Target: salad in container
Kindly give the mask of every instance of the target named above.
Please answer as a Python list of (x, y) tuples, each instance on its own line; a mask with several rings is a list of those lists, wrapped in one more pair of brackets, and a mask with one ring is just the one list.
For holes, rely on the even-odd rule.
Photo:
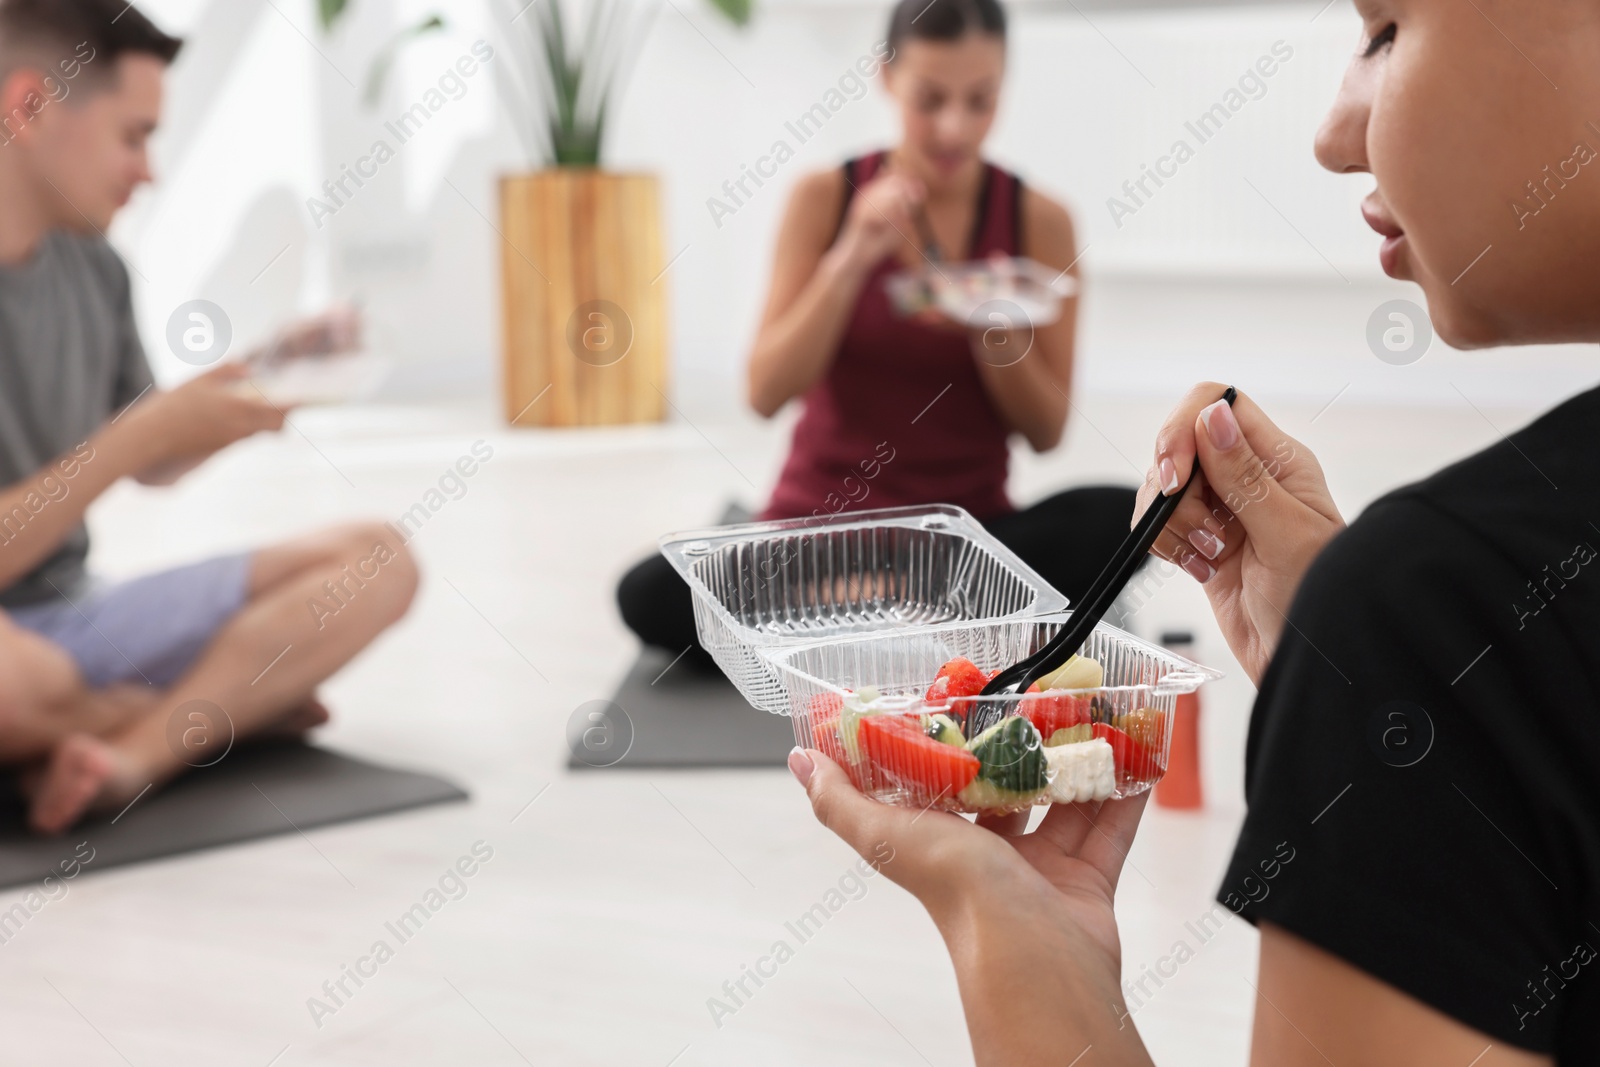
[(1165, 772), (1177, 698), (1220, 674), (1108, 624), (1098, 624), (1076, 656), (1023, 694), (983, 697), (980, 692), (995, 674), (1042, 649), (1072, 617), (1067, 600), (960, 508), (938, 505), (698, 530), (662, 537), (662, 550), (693, 591), (699, 640), (756, 708), (791, 717), (797, 744), (833, 757), (864, 793), (887, 803), (967, 813), (1015, 812), (1037, 805), (1132, 797), (1151, 788)]
[(1063, 614), (1025, 624), (967, 625), (919, 635), (885, 634), (791, 650), (777, 662), (791, 693), (796, 744), (822, 752), (843, 767), (861, 792), (890, 804), (968, 813), (1005, 813), (1053, 803), (1093, 802), (1135, 796), (1152, 788), (1166, 770), (1177, 698), (1219, 674), (1108, 625), (1097, 627), (1083, 651), (1020, 695), (980, 696), (982, 688), (1004, 667), (1042, 646), (1071, 616)]
[(884, 282), (891, 306), (902, 318), (916, 315), (935, 307), (954, 320), (980, 329), (994, 325), (989, 315), (1000, 303), (1034, 327), (1046, 326), (1059, 320), (1063, 300), (1078, 294), (1077, 280), (1066, 272), (1053, 269), (1030, 259), (1000, 256), (970, 262), (935, 264), (893, 274)]

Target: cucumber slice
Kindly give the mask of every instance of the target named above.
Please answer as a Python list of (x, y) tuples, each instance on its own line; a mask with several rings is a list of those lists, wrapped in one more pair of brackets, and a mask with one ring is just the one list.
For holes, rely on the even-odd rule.
[(923, 717), (924, 732), (934, 740), (959, 747), (965, 747), (965, 739), (960, 729), (951, 717), (942, 713)]
[(1043, 743), (1048, 749), (1064, 745), (1084, 742), (1093, 739), (1093, 730), (1091, 724), (1083, 723), (1076, 726), (1058, 729)]
[(980, 812), (1025, 808), (1047, 792), (1048, 787), (1024, 793), (1001, 788), (980, 776), (976, 778), (957, 795), (957, 800), (968, 810)]
[(876, 688), (866, 687), (846, 698), (841, 709), (838, 730), (841, 742), (846, 754), (853, 765), (860, 765), (865, 757), (858, 738), (860, 721), (863, 715), (869, 713), (868, 708), (879, 699), (879, 693)]
[(1041, 795), (1048, 788), (1048, 765), (1039, 733), (1032, 723), (1022, 716), (1011, 716), (988, 728), (972, 740), (966, 747), (981, 760), (978, 776), (959, 798), (973, 807), (992, 808), (1026, 804)]

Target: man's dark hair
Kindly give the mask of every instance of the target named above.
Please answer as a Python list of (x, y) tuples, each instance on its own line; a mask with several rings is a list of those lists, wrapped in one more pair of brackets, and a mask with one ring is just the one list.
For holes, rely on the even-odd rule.
[(972, 32), (991, 34), (1005, 41), (1007, 25), (1006, 13), (998, 0), (901, 0), (891, 14), (887, 40), (893, 56), (906, 41), (919, 40), (943, 42), (955, 41)]
[[(151, 55), (170, 65), (182, 48), (183, 41), (160, 30), (140, 11), (123, 0), (0, 0), (0, 76), (7, 76), (19, 67), (41, 62), (51, 65), (56, 59), (74, 55), (91, 70), (110, 71), (121, 56), (132, 54)], [(92, 52), (78, 52), (85, 44)]]

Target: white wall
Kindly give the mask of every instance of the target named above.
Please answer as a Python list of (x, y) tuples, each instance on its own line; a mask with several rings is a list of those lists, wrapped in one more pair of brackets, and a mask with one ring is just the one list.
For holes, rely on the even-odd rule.
[[(1370, 182), (1321, 173), (1310, 156), (1311, 135), (1360, 32), (1350, 5), (1341, 0), (1313, 20), (1317, 5), (1300, 2), (1198, 11), (1113, 11), (1033, 2), (1016, 8), (1011, 82), (991, 154), (1075, 207), (1091, 280), (1084, 320), (1081, 380), (1090, 391), (1169, 396), (1198, 376), (1228, 378), (1264, 394), (1438, 402), (1548, 403), (1600, 377), (1589, 349), (1464, 356), (1438, 348), (1414, 367), (1388, 367), (1366, 349), (1366, 321), (1379, 302), (1415, 292), (1384, 279), (1375, 266), (1376, 241), (1355, 211)], [(113, 234), (140, 270), (139, 313), (161, 372), (177, 375), (183, 366), (156, 347), (171, 308), (198, 295), (218, 300), (233, 316), (241, 343), (265, 332), (276, 318), (343, 296), (362, 296), (403, 365), (392, 390), (425, 395), (491, 390), (499, 351), (495, 175), (526, 166), (490, 78), (479, 76), (340, 213), (319, 230), (305, 202), (480, 37), (498, 45), (484, 0), (357, 0), (353, 20), (331, 41), (316, 31), (310, 0), (147, 0), (145, 8), (172, 28), (197, 35), (173, 78), (173, 126), (160, 145), (163, 185), (140, 196)], [(655, 171), (663, 177), (669, 255), (683, 252), (671, 272), (677, 389), (685, 409), (712, 417), (733, 405), (740, 358), (757, 313), (778, 213), (796, 176), (893, 138), (892, 116), (875, 92), (846, 106), (757, 197), (717, 226), (706, 200), (785, 133), (784, 121), (811, 106), (881, 36), (884, 5), (760, 0), (756, 25), (737, 32), (697, 0), (675, 0), (661, 13), (627, 89), (608, 148), (612, 167)], [(1294, 55), (1146, 205), (1118, 225), (1106, 202), (1187, 132), (1183, 129), (1280, 40)], [(445, 10), (452, 30), (409, 49), (376, 113), (356, 100), (369, 57), (392, 27), (433, 9)]]

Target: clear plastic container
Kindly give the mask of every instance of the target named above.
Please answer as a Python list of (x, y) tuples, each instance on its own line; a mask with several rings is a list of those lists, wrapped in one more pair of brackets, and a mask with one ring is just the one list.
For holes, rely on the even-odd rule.
[(276, 335), (268, 345), (247, 358), (251, 378), (238, 389), (244, 395), (263, 396), (276, 406), (319, 406), (347, 404), (369, 399), (392, 373), (394, 345), (383, 332), (367, 322), (358, 303), (339, 304), (319, 317), (299, 323)]
[(882, 630), (911, 633), (954, 622), (1000, 620), (1045, 615), (1068, 606), (1064, 598), (961, 508), (942, 505), (849, 513), (823, 518), (744, 524), (667, 535), (661, 539), (662, 551), (692, 589), (699, 640), (740, 690), (756, 706), (775, 713), (792, 713), (787, 689), (768, 653), (845, 635)]
[(999, 311), (1006, 318), (1019, 317), (1034, 328), (1048, 325), (1060, 318), (1062, 301), (1077, 294), (1077, 280), (1070, 275), (1027, 258), (1000, 258), (925, 266), (891, 275), (885, 282), (891, 305), (902, 316), (910, 316), (935, 306), (956, 321), (983, 328), (995, 325), (989, 314)]
[[(1039, 618), (947, 624), (919, 631), (892, 631), (838, 638), (769, 653), (785, 694), (798, 745), (826, 753), (844, 765), (861, 791), (887, 803), (960, 812), (1012, 812), (1040, 804), (1128, 797), (1150, 789), (1166, 769), (1176, 698), (1221, 674), (1106, 624), (1096, 628), (1080, 654), (1103, 668), (1103, 684), (1094, 688), (1049, 690), (1017, 697), (986, 697), (927, 700), (930, 685), (946, 663), (962, 656), (987, 675), (1025, 658), (1051, 639), (1071, 616), (1068, 611)], [(961, 735), (930, 736), (935, 714), (948, 717)], [(977, 736), (989, 729), (988, 743)]]

